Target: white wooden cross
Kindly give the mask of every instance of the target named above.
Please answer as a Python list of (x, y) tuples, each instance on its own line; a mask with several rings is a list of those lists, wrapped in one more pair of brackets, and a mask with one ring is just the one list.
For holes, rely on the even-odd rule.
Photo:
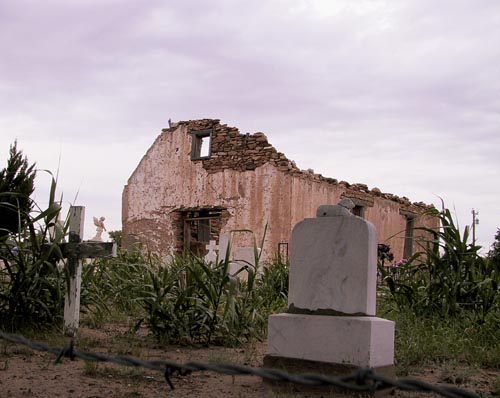
[(112, 243), (93, 243), (81, 242), (82, 235), (83, 237), (85, 208), (82, 206), (73, 206), (70, 208), (69, 221), (69, 242), (60, 245), (63, 257), (67, 258), (67, 266), (70, 279), (69, 288), (66, 293), (64, 311), (64, 330), (66, 335), (74, 336), (78, 330), (79, 324), (82, 260), (84, 258), (91, 258), (115, 256), (116, 246)]
[(218, 250), (219, 246), (217, 245), (215, 240), (210, 240), (208, 245), (205, 247), (208, 251), (204, 258), (207, 263), (215, 263), (217, 260), (217, 255), (216, 250)]

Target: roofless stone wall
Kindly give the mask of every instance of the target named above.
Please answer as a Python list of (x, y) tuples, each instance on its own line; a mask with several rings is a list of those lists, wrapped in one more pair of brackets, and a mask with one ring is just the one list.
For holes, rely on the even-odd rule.
[(423, 213), (430, 207), (422, 203), (412, 203), (406, 198), (382, 192), (376, 188), (370, 189), (364, 184), (352, 184), (323, 176), (310, 170), (301, 170), (290, 160), (271, 145), (263, 133), (241, 134), (237, 128), (221, 125), (219, 120), (205, 119), (194, 121), (183, 121), (172, 124), (160, 134), (144, 156), (124, 187), (122, 203), (123, 236), (125, 248), (139, 242), (152, 251), (166, 254), (179, 253), (186, 249), (193, 250), (203, 246), (212, 235), (246, 230), (254, 232), (237, 234), (233, 242), (235, 247), (253, 247), (255, 236), (258, 241), (265, 235), (262, 255), (269, 258), (288, 243), (293, 227), (305, 218), (314, 217), (318, 206), (337, 203), (343, 198), (351, 198), (356, 206), (353, 213), (373, 223), (376, 227), (379, 241), (390, 245), (396, 258), (401, 259), (412, 249), (418, 250), (417, 238), (421, 232), (420, 227), (435, 227), (435, 218)]
[(208, 174), (218, 173), (226, 169), (231, 169), (237, 171), (251, 171), (264, 164), (268, 163), (274, 166), (279, 170), (298, 178), (334, 185), (341, 185), (345, 192), (344, 196), (355, 199), (368, 206), (373, 206), (375, 196), (399, 203), (401, 212), (419, 214), (433, 207), (422, 202), (413, 203), (406, 197), (400, 197), (394, 194), (381, 192), (378, 188), (369, 189), (367, 185), (360, 183), (351, 184), (345, 181), (339, 181), (334, 178), (325, 177), (310, 170), (300, 170), (293, 161), (288, 159), (283, 153), (277, 151), (269, 142), (265, 134), (261, 132), (250, 134), (241, 134), (237, 128), (221, 124), (219, 119), (204, 119), (200, 120), (182, 121), (174, 124), (171, 128), (161, 130), (164, 132), (173, 131), (180, 125), (185, 125), (191, 133), (206, 130), (211, 130), (211, 153), (209, 158), (200, 160)]

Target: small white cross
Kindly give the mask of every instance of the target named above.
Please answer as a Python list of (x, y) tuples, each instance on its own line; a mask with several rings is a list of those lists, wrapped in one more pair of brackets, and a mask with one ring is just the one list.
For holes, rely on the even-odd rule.
[(219, 246), (217, 245), (215, 240), (210, 240), (209, 243), (205, 248), (210, 252), (210, 251), (214, 251), (219, 249)]
[(204, 246), (208, 251), (204, 258), (207, 263), (215, 263), (217, 260), (217, 255), (216, 250), (218, 250), (219, 246), (217, 245), (215, 240), (210, 240), (208, 245)]

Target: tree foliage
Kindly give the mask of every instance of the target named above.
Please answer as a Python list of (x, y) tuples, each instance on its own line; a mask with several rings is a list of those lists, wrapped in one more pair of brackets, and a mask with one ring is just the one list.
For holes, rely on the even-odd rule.
[(23, 156), (22, 151), (17, 150), (17, 140), (10, 148), (10, 157), (8, 160), (6, 168), (0, 171), (0, 239), (4, 238), (10, 233), (17, 233), (26, 222), (32, 207), (33, 203), (30, 197), (34, 190), (34, 180), (36, 175), (35, 164), (29, 165), (27, 157)]
[(491, 247), (491, 249), (488, 254), (488, 258), (498, 267), (500, 267), (500, 229), (497, 229), (497, 232), (495, 236), (495, 240)]
[(121, 230), (117, 230), (115, 231), (108, 231), (108, 234), (112, 240), (112, 242), (116, 243), (118, 247), (121, 247), (122, 239), (122, 232)]

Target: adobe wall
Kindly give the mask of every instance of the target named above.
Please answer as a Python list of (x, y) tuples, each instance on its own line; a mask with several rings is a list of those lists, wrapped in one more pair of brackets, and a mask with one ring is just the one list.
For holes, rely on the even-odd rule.
[[(419, 215), (429, 207), (421, 203), (411, 203), (408, 199), (382, 193), (377, 188), (370, 190), (363, 184), (350, 184), (307, 171), (302, 171), (282, 153), (278, 152), (268, 141), (264, 133), (240, 134), (236, 128), (221, 125), (218, 120), (205, 119), (196, 121), (181, 122), (162, 132), (147, 152), (130, 178), (123, 192), (123, 235), (126, 242), (141, 241), (151, 249), (167, 255), (180, 245), (178, 236), (179, 210), (215, 207), (226, 209), (222, 220), (222, 233), (240, 229), (249, 229), (255, 232), (258, 243), (267, 224), (264, 254), (269, 256), (275, 253), (280, 242), (289, 242), (291, 230), (296, 223), (307, 217), (314, 217), (318, 206), (324, 204), (335, 204), (344, 196), (350, 197), (365, 205), (365, 218), (374, 223), (377, 228), (380, 243), (390, 244), (397, 259), (402, 258), (406, 220), (405, 214)], [(211, 151), (210, 159), (191, 160), (192, 133), (212, 128)], [(248, 233), (237, 233), (234, 246), (253, 246), (253, 237)], [(417, 219), (417, 226), (425, 219)], [(425, 218), (426, 223), (434, 221)]]

